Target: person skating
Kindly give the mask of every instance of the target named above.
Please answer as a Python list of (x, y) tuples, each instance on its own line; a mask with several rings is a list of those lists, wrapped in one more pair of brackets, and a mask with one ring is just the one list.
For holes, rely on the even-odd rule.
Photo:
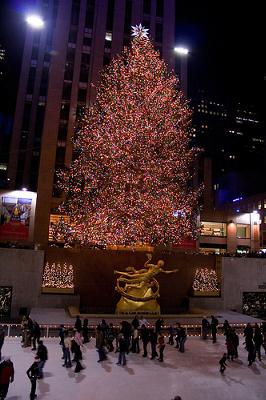
[(48, 359), (48, 352), (47, 348), (43, 343), (43, 341), (39, 341), (39, 343), (36, 355), (37, 355), (40, 361), (39, 364), (39, 374), (38, 378), (41, 379), (43, 378), (43, 369), (45, 364)]
[(64, 340), (64, 362), (63, 366), (67, 368), (68, 368), (72, 367), (71, 358), (71, 353), (72, 337), (71, 332), (66, 332), (66, 336)]
[(39, 364), (40, 360), (38, 356), (36, 356), (34, 362), (26, 372), (31, 382), (30, 400), (32, 400), (36, 398), (37, 396), (35, 392), (36, 392), (36, 384), (39, 374)]
[(226, 362), (227, 358), (227, 354), (225, 353), (224, 353), (222, 358), (221, 358), (219, 362), (220, 366), (220, 372), (223, 373), (224, 373), (225, 370), (227, 365)]
[(123, 334), (120, 334), (119, 337), (119, 356), (118, 360), (117, 365), (121, 365), (125, 366), (126, 364), (126, 353), (128, 348), (127, 343), (127, 341), (125, 339)]
[(205, 316), (202, 320), (202, 339), (206, 340), (208, 336), (210, 328), (210, 325), (206, 317)]
[(105, 340), (104, 335), (103, 333), (100, 325), (98, 325), (96, 329), (96, 347), (99, 355), (99, 359), (98, 362), (102, 362), (103, 360), (107, 359), (106, 354), (104, 348), (105, 344)]
[(258, 356), (259, 361), (261, 361), (261, 347), (263, 343), (263, 338), (261, 330), (257, 323), (255, 325), (254, 335), (253, 339), (255, 346), (255, 354), (259, 355)]
[(161, 362), (163, 362), (164, 358), (163, 359), (163, 354), (165, 346), (164, 336), (161, 332), (158, 338), (158, 344), (159, 352), (159, 356), (158, 360)]
[(180, 339), (179, 352), (185, 352), (185, 344), (187, 337), (186, 331), (184, 327), (180, 327), (180, 334), (179, 332)]
[(211, 329), (212, 339), (213, 343), (216, 343), (216, 337), (217, 331), (218, 321), (212, 314), (211, 318), (211, 322), (210, 325)]
[(147, 346), (150, 339), (149, 336), (149, 331), (145, 325), (143, 324), (142, 324), (140, 332), (143, 345), (143, 357), (147, 357)]
[(136, 327), (133, 331), (132, 338), (132, 345), (131, 349), (132, 353), (138, 353), (140, 352), (139, 343), (139, 332), (137, 328)]
[(88, 343), (89, 341), (89, 337), (88, 320), (86, 317), (83, 322), (82, 332), (84, 340), (84, 343)]
[(82, 322), (79, 316), (80, 315), (77, 315), (74, 328), (79, 332), (82, 330)]
[(32, 329), (32, 350), (36, 350), (36, 341), (38, 345), (39, 344), (41, 335), (41, 332), (39, 324), (38, 325), (37, 321), (33, 320)]
[(14, 367), (12, 361), (9, 359), (11, 358), (7, 358), (1, 362), (0, 363), (0, 400), (2, 400), (6, 398), (8, 392), (9, 386), (10, 383), (14, 381)]
[(152, 352), (151, 356), (151, 360), (156, 358), (157, 356), (158, 358), (158, 354), (156, 350), (157, 343), (157, 339), (158, 335), (155, 329), (151, 329), (150, 332), (151, 351)]

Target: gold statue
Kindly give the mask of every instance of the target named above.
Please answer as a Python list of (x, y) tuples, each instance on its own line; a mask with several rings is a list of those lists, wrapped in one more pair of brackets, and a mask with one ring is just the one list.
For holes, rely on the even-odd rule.
[(160, 313), (160, 307), (156, 300), (159, 296), (159, 284), (155, 277), (157, 275), (162, 272), (167, 274), (177, 272), (177, 269), (171, 271), (163, 269), (164, 261), (160, 260), (155, 264), (151, 264), (152, 254), (147, 254), (148, 259), (145, 263), (143, 269), (137, 270), (133, 267), (128, 267), (127, 272), (117, 271), (113, 272), (120, 275), (117, 279), (116, 290), (121, 294), (121, 298), (117, 304), (116, 311), (117, 313), (144, 311), (155, 313)]

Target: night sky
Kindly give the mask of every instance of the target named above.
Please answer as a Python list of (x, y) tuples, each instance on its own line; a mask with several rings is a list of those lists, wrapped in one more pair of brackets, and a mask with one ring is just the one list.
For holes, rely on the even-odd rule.
[[(188, 1), (176, 0), (176, 18), (178, 25), (176, 32), (176, 41), (187, 45), (191, 50), (189, 57), (189, 81), (190, 95), (193, 96), (200, 89), (205, 89), (212, 97), (229, 101), (239, 101), (249, 104), (256, 104), (262, 113), (265, 108), (265, 102), (266, 68), (264, 58), (264, 54), (266, 33), (265, 14), (263, 10), (263, 2), (257, 1), (249, 2), (245, 5), (243, 1)], [(7, 61), (8, 73), (0, 97), (0, 109), (14, 110), (17, 84), (21, 61), (25, 28), (24, 16), (26, 11), (30, 9), (34, 1), (30, 0), (0, 0), (0, 42), (7, 48)], [(8, 100), (6, 96), (7, 88), (9, 93)]]

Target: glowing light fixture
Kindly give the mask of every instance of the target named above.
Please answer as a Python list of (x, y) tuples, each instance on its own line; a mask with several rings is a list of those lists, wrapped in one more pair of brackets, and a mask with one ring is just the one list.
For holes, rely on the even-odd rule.
[(177, 46), (179, 47), (175, 47), (174, 50), (175, 52), (181, 55), (188, 55), (189, 51), (189, 49), (181, 46)]
[(26, 18), (26, 23), (27, 21), (28, 25), (35, 29), (39, 29), (43, 28), (44, 24), (44, 22), (41, 16), (31, 14), (33, 15), (28, 15)]

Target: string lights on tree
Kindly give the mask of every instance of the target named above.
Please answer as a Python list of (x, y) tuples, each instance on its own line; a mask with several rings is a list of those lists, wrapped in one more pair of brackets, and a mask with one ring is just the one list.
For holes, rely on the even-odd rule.
[(174, 73), (169, 73), (165, 64), (148, 37), (147, 29), (139, 25), (133, 29), (134, 37), (129, 48), (112, 60), (103, 72), (101, 82), (98, 87), (95, 103), (86, 110), (79, 125), (74, 144), (74, 156), (70, 167), (58, 174), (59, 186), (66, 194), (65, 202), (59, 207), (61, 212), (70, 217), (71, 229), (63, 231), (64, 239), (69, 242), (78, 240), (81, 244), (104, 245), (130, 245), (138, 243), (163, 244), (181, 242), (186, 237), (194, 237), (196, 230), (197, 202), (200, 190), (192, 187), (192, 166), (198, 151), (190, 147), (191, 129), (191, 112), (181, 92), (177, 90), (178, 81)]
[(205, 268), (197, 268), (196, 271), (193, 283), (193, 289), (196, 293), (197, 291), (201, 292), (218, 292), (219, 290), (218, 280), (216, 271), (211, 269)]
[(47, 262), (44, 269), (42, 287), (45, 288), (69, 289), (74, 289), (74, 269), (71, 264), (53, 263), (51, 265)]

